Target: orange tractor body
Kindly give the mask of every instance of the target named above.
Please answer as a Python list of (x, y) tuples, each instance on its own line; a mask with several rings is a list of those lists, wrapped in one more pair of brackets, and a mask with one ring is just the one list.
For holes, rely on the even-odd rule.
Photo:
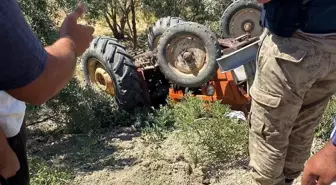
[[(217, 59), (219, 68), (217, 70), (215, 75), (211, 79), (199, 86), (195, 87), (185, 87), (176, 85), (172, 83), (162, 74), (162, 70), (148, 61), (156, 61), (157, 54), (154, 52), (148, 52), (135, 57), (136, 64), (139, 76), (142, 80), (142, 88), (144, 90), (147, 101), (152, 105), (157, 103), (155, 97), (166, 97), (159, 94), (165, 94), (173, 101), (179, 101), (185, 98), (187, 95), (196, 97), (205, 101), (211, 102), (218, 101), (223, 104), (229, 105), (231, 109), (241, 111), (247, 114), (249, 110), (251, 99), (249, 95), (249, 87), (248, 76), (254, 75), (253, 73), (249, 75), (245, 74), (247, 69), (254, 71), (252, 67), (247, 63), (255, 58), (255, 54), (257, 49), (258, 38), (250, 38), (246, 35), (234, 39), (230, 38), (228, 39), (219, 39), (220, 46), (221, 44), (223, 56)], [(237, 70), (239, 66), (243, 66), (243, 78), (239, 75), (242, 71)], [(164, 83), (157, 86), (159, 80)], [(238, 56), (240, 60), (235, 59)]]
[[(205, 85), (201, 89), (199, 94), (192, 93), (192, 95), (205, 101), (209, 101), (211, 102), (216, 101), (220, 101), (221, 103), (230, 105), (232, 109), (236, 110), (240, 110), (246, 112), (247, 106), (250, 101), (250, 97), (244, 89), (236, 85), (233, 76), (232, 72), (227, 72), (223, 73), (218, 69), (217, 75)], [(184, 98), (187, 94), (182, 90), (176, 90), (170, 87), (169, 92), (169, 98), (172, 100), (178, 101)], [(208, 93), (209, 88), (213, 88), (213, 93)]]

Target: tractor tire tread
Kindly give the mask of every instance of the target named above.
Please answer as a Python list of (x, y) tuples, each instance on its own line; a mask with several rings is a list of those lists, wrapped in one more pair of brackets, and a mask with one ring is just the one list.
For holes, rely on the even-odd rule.
[(156, 38), (161, 36), (168, 28), (174, 25), (184, 22), (184, 20), (178, 17), (174, 17), (168, 16), (167, 17), (163, 17), (161, 18), (150, 27), (148, 31), (148, 46), (149, 50), (154, 51), (157, 46), (155, 43)]
[(136, 68), (133, 62), (133, 57), (126, 52), (123, 46), (114, 39), (106, 37), (98, 37), (92, 41), (93, 47), (88, 48), (82, 56), (82, 66), (85, 79), (86, 83), (90, 86), (90, 81), (87, 66), (88, 62), (92, 57), (98, 60), (100, 64), (102, 64), (110, 76), (114, 83), (115, 87), (115, 95), (114, 97), (119, 108), (126, 109), (124, 110), (130, 111), (134, 109), (138, 106), (142, 106), (145, 105), (144, 92), (141, 87), (141, 78), (133, 78), (138, 76)]

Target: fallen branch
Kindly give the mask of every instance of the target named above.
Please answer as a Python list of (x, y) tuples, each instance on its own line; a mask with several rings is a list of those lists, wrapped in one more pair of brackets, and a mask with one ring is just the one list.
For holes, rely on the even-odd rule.
[(45, 118), (41, 120), (39, 120), (35, 122), (33, 122), (27, 125), (28, 126), (33, 126), (37, 124), (45, 122), (55, 117), (54, 115), (52, 116), (50, 116)]

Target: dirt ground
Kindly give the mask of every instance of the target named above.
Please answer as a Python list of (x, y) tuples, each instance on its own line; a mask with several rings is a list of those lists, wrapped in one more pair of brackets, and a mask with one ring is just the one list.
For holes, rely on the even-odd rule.
[[(40, 157), (54, 165), (65, 167), (75, 171), (75, 178), (69, 185), (174, 185), (247, 185), (252, 184), (249, 174), (248, 159), (238, 159), (229, 163), (210, 166), (194, 165), (185, 147), (179, 142), (174, 133), (169, 134), (162, 142), (152, 142), (148, 135), (144, 135), (134, 128), (123, 128), (92, 136), (90, 135), (69, 135), (51, 134), (54, 126), (52, 123), (43, 123), (28, 128), (29, 134), (28, 150), (29, 148), (29, 155)], [(313, 153), (320, 150), (324, 143), (319, 140), (314, 140)], [(81, 77), (81, 70), (78, 66), (76, 76)], [(299, 178), (294, 185), (300, 185)], [(36, 130), (44, 130), (42, 133)], [(80, 81), (84, 80), (80, 77)]]
[[(66, 135), (59, 137), (46, 134), (42, 136), (38, 133), (34, 133), (34, 128), (29, 128), (30, 132), (30, 138), (28, 145), (30, 155), (41, 157), (47, 161), (51, 161), (55, 165), (65, 166), (75, 171), (76, 175), (74, 181), (70, 184), (91, 185), (176, 185), (203, 185), (207, 184), (216, 185), (230, 185), (251, 184), (251, 180), (248, 173), (249, 169), (248, 164), (248, 159), (241, 159), (227, 164), (205, 167), (200, 165), (194, 166), (184, 147), (176, 138), (174, 133), (170, 134), (165, 140), (159, 143), (155, 142), (149, 142), (151, 139), (132, 128), (125, 128), (116, 130), (100, 135), (91, 136), (85, 135)], [(319, 150), (323, 144), (321, 141), (315, 141), (313, 151)], [(295, 185), (300, 185), (297, 181)]]

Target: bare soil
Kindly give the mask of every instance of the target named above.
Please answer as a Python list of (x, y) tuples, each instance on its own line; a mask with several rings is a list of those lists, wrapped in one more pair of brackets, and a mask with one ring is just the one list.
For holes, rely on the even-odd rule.
[[(69, 184), (92, 185), (177, 185), (203, 185), (207, 184), (216, 185), (229, 185), (252, 184), (249, 174), (248, 159), (241, 159), (225, 164), (220, 164), (206, 167), (201, 165), (195, 166), (183, 145), (176, 138), (174, 133), (169, 134), (162, 142), (152, 142), (149, 135), (143, 135), (134, 128), (124, 128), (92, 136), (84, 135), (62, 135), (54, 136), (51, 134), (46, 134), (42, 135), (33, 128), (30, 127), (29, 142), (28, 141), (29, 154), (35, 156), (39, 156), (55, 165), (66, 167), (75, 171), (76, 175), (75, 179)], [(313, 152), (318, 151), (323, 146), (323, 142), (316, 140), (314, 144)], [(299, 180), (294, 185), (300, 185)], [(50, 128), (48, 125), (44, 127)]]

